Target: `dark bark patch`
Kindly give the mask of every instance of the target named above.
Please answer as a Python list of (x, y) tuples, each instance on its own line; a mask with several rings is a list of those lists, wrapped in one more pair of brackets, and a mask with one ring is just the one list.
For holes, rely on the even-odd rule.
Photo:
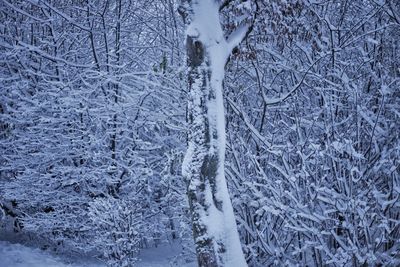
[(193, 68), (193, 67), (197, 67), (201, 65), (204, 61), (204, 47), (202, 43), (198, 40), (196, 40), (192, 37), (191, 36), (187, 36), (186, 44), (188, 63), (189, 66)]
[(208, 181), (210, 185), (212, 191), (213, 201), (215, 206), (218, 210), (222, 211), (222, 202), (217, 199), (216, 196), (217, 191), (216, 184), (218, 166), (219, 160), (217, 156), (215, 155), (206, 155), (203, 162), (201, 169), (201, 173), (202, 181)]

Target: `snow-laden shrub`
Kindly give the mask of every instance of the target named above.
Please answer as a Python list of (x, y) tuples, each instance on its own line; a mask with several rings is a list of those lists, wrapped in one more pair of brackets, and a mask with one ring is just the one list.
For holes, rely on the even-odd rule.
[(93, 231), (96, 233), (93, 242), (94, 247), (99, 251), (101, 251), (109, 266), (119, 266), (123, 267), (128, 266), (132, 266), (137, 260), (136, 256), (139, 249), (139, 245), (141, 238), (141, 229), (143, 222), (142, 216), (135, 203), (120, 199), (115, 199), (110, 197), (103, 199), (97, 199), (90, 204), (89, 211), (90, 219), (93, 225)]

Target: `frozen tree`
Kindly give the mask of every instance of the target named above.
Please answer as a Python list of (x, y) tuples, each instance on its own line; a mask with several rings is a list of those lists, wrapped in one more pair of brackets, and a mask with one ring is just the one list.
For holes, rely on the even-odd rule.
[[(12, 207), (11, 202), (15, 203), (13, 214), (23, 223), (24, 231), (46, 238), (60, 249), (70, 249), (80, 251), (98, 250), (111, 265), (123, 260), (125, 254), (129, 259), (139, 247), (150, 246), (160, 242), (180, 226), (174, 218), (179, 214), (184, 215), (185, 205), (174, 205), (174, 214), (163, 209), (165, 205), (162, 201), (173, 194), (164, 184), (164, 170), (169, 163), (170, 149), (178, 152), (172, 156), (179, 158), (179, 140), (184, 134), (176, 134), (176, 129), (181, 129), (185, 114), (180, 107), (183, 95), (177, 74), (170, 65), (179, 50), (173, 47), (177, 44), (171, 36), (171, 43), (164, 44), (177, 29), (172, 30), (171, 24), (161, 23), (158, 14), (169, 13), (173, 6), (167, 8), (159, 2), (132, 3), (128, 1), (72, 1), (55, 2), (49, 1), (2, 1), (0, 5), (1, 33), (1, 77), (1, 105), (1, 197), (2, 207)], [(140, 235), (140, 244), (135, 238), (124, 240), (123, 246), (132, 248), (132, 254), (126, 254), (127, 248), (118, 247), (119, 253), (111, 253), (108, 247), (101, 244), (110, 242), (110, 235), (97, 235), (98, 231), (118, 231), (122, 235), (131, 236), (129, 230), (140, 226), (147, 235)], [(110, 202), (115, 205), (115, 223), (96, 225), (92, 219), (93, 207), (104, 210)], [(136, 218), (147, 218), (140, 221), (140, 225), (130, 225), (118, 228), (120, 223), (130, 216)], [(183, 183), (175, 184), (175, 189), (183, 188)], [(147, 24), (138, 23), (147, 17)], [(110, 221), (106, 215), (104, 221)]]
[(358, 266), (365, 264), (398, 265), (394, 255), (399, 249), (398, 217), (399, 213), (397, 185), (399, 181), (399, 148), (397, 103), (399, 78), (398, 37), (399, 25), (394, 14), (398, 13), (399, 5), (393, 2), (355, 1), (314, 2), (294, 1), (260, 1), (258, 17), (251, 35), (235, 55), (226, 73), (225, 86), (228, 105), (228, 139), (227, 176), (235, 186), (233, 202), (245, 246), (245, 252), (251, 265), (260, 266), (297, 264), (315, 266), (330, 264)]
[[(225, 124), (222, 85), (224, 77), (224, 68), (232, 51), (246, 36), (250, 29), (252, 7), (251, 3), (246, 1), (242, 2), (228, 1), (223, 3), (213, 0), (203, 1), (183, 1), (179, 9), (187, 25), (186, 36), (187, 65), (188, 69), (188, 93), (189, 97), (188, 112), (189, 131), (188, 136), (188, 146), (183, 165), (183, 175), (188, 183), (188, 193), (194, 238), (199, 266), (246, 266), (243, 255), (237, 230), (235, 218), (232, 207), (225, 178)], [(234, 4), (241, 13), (235, 14), (245, 18), (237, 21), (235, 29), (226, 36), (220, 20), (220, 9), (229, 4)]]

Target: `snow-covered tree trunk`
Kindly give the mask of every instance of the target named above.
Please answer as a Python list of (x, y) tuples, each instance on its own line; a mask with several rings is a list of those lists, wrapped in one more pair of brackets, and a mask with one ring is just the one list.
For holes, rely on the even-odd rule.
[(249, 26), (244, 24), (226, 38), (220, 22), (219, 10), (222, 4), (215, 0), (185, 0), (181, 6), (181, 12), (187, 24), (186, 39), (189, 101), (188, 106), (188, 121), (189, 125), (188, 142), (188, 148), (183, 165), (183, 174), (188, 183), (188, 195), (191, 211), (193, 232), (199, 266), (247, 266), (242, 251), (233, 210), (226, 183), (224, 170), (225, 152), (225, 126), (222, 84), (224, 76), (224, 67), (232, 50), (247, 34)]

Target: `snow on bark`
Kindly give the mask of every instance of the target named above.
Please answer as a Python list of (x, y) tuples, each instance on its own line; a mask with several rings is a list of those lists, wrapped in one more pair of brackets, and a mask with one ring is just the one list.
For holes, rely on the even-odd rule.
[(193, 17), (186, 31), (187, 39), (187, 47), (189, 71), (188, 75), (189, 81), (189, 122), (190, 126), (188, 148), (183, 165), (183, 175), (189, 181), (188, 194), (191, 207), (194, 237), (200, 266), (247, 266), (243, 255), (232, 206), (227, 187), (224, 168), (225, 154), (225, 124), (222, 85), (225, 64), (232, 50), (240, 41), (240, 36), (244, 36), (243, 27), (234, 33), (229, 44), (226, 40), (219, 19), (219, 4), (214, 0), (193, 1), (192, 6)]

